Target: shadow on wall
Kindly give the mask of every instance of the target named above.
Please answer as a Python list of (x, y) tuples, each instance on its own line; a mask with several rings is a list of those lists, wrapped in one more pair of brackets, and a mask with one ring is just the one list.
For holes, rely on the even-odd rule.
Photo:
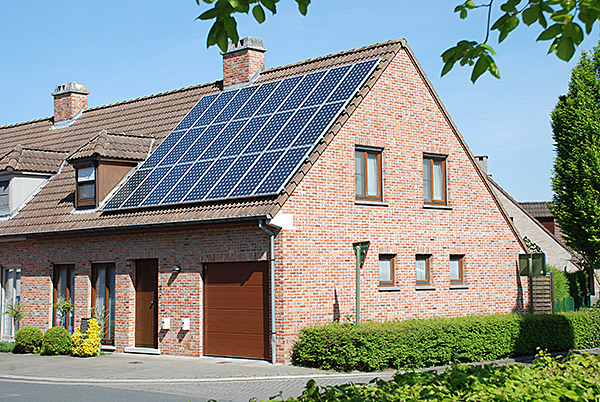
[(335, 322), (339, 322), (340, 320), (340, 308), (337, 291), (334, 287), (334, 295), (333, 314), (333, 321)]
[(517, 290), (517, 294), (515, 306), (512, 311), (512, 312), (516, 313), (521, 312), (526, 312), (525, 308), (524, 295), (522, 280), (520, 275), (519, 274), (519, 270), (518, 263), (516, 263), (516, 269), (515, 267), (516, 272)]

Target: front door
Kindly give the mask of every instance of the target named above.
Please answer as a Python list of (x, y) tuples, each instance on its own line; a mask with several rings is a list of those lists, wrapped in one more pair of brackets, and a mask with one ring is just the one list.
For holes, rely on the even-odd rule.
[(136, 347), (158, 348), (157, 338), (158, 305), (158, 262), (154, 259), (136, 260), (136, 320), (135, 343)]

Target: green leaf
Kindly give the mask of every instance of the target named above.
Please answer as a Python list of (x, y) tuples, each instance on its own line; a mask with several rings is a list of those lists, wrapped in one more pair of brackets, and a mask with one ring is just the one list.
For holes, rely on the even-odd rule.
[(529, 26), (531, 25), (538, 20), (540, 14), (539, 9), (538, 7), (534, 5), (527, 8), (522, 12), (522, 16), (523, 20), (524, 23)]
[(224, 29), (217, 31), (216, 40), (216, 44), (218, 45), (222, 52), (226, 52), (228, 47), (228, 40), (227, 35)]
[(231, 39), (233, 43), (237, 43), (239, 40), (239, 36), (237, 30), (237, 24), (236, 20), (232, 17), (231, 16), (223, 20), (224, 31), (226, 32), (226, 36), (230, 39)]
[(273, 14), (276, 14), (276, 1), (270, 0), (260, 0), (260, 3), (266, 8)]
[(575, 51), (575, 47), (573, 41), (570, 37), (566, 36), (561, 36), (558, 40), (558, 44), (556, 47), (556, 53), (559, 58), (565, 61), (569, 61), (573, 56)]
[(302, 15), (306, 16), (308, 8), (311, 2), (311, 0), (295, 0), (298, 5), (299, 11)]
[(263, 8), (260, 6), (262, 5), (257, 5), (253, 7), (252, 12), (254, 17), (259, 23), (263, 23), (265, 20), (265, 14)]
[(483, 57), (479, 57), (473, 69), (471, 77), (471, 81), (474, 83), (484, 72), (488, 70), (489, 66), (488, 61), (485, 57), (481, 56)]
[(215, 8), (211, 8), (197, 17), (197, 19), (204, 20), (214, 19), (215, 18), (221, 15), (222, 11), (222, 9)]
[(542, 32), (538, 37), (536, 40), (538, 41), (549, 40), (554, 38), (559, 35), (562, 31), (562, 24), (553, 24)]

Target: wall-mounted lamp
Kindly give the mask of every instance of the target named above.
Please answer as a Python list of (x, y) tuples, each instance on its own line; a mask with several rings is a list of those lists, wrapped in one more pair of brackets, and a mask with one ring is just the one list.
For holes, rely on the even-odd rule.
[(177, 265), (174, 265), (171, 269), (172, 272), (177, 273), (181, 272), (181, 267)]

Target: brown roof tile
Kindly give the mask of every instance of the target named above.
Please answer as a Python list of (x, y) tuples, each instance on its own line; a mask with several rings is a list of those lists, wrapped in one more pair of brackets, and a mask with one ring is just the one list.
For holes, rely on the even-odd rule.
[(89, 158), (97, 156), (106, 158), (117, 159), (123, 159), (137, 161), (143, 161), (147, 156), (153, 141), (153, 137), (147, 137), (114, 133), (109, 133), (104, 129), (100, 134), (69, 156), (68, 161), (72, 161), (80, 159)]
[(27, 148), (25, 148), (20, 145), (16, 145), (12, 150), (4, 155), (0, 160), (0, 170), (4, 170), (26, 172), (53, 173), (57, 173), (67, 154), (66, 152)]
[(519, 202), (519, 205), (524, 209), (530, 214), (536, 218), (554, 218), (547, 201), (542, 202)]
[[(136, 138), (156, 138), (155, 147), (165, 138), (202, 96), (221, 91), (221, 82), (201, 85), (99, 107), (88, 109), (69, 127), (52, 130), (52, 117), (9, 126), (0, 127), (0, 155), (10, 152), (17, 143), (25, 147), (42, 147), (72, 153), (72, 159), (103, 152), (110, 156), (124, 154), (122, 145), (115, 145), (113, 151), (110, 144), (118, 135), (108, 133), (135, 133)], [(233, 219), (274, 215), (284, 203), (311, 166), (307, 160), (280, 196), (268, 196), (114, 212), (74, 211), (75, 176), (73, 167), (68, 165), (45, 185), (35, 197), (12, 219), (0, 222), (0, 235), (16, 235), (92, 229)], [(391, 59), (406, 44), (402, 39), (378, 44), (263, 71), (257, 83), (272, 81), (287, 77), (379, 57), (382, 61), (374, 73), (327, 133), (322, 143), (328, 144), (374, 84)], [(102, 130), (106, 130), (106, 142), (97, 134)], [(318, 153), (324, 146), (320, 145), (312, 153)], [(133, 153), (139, 155), (141, 148)]]

